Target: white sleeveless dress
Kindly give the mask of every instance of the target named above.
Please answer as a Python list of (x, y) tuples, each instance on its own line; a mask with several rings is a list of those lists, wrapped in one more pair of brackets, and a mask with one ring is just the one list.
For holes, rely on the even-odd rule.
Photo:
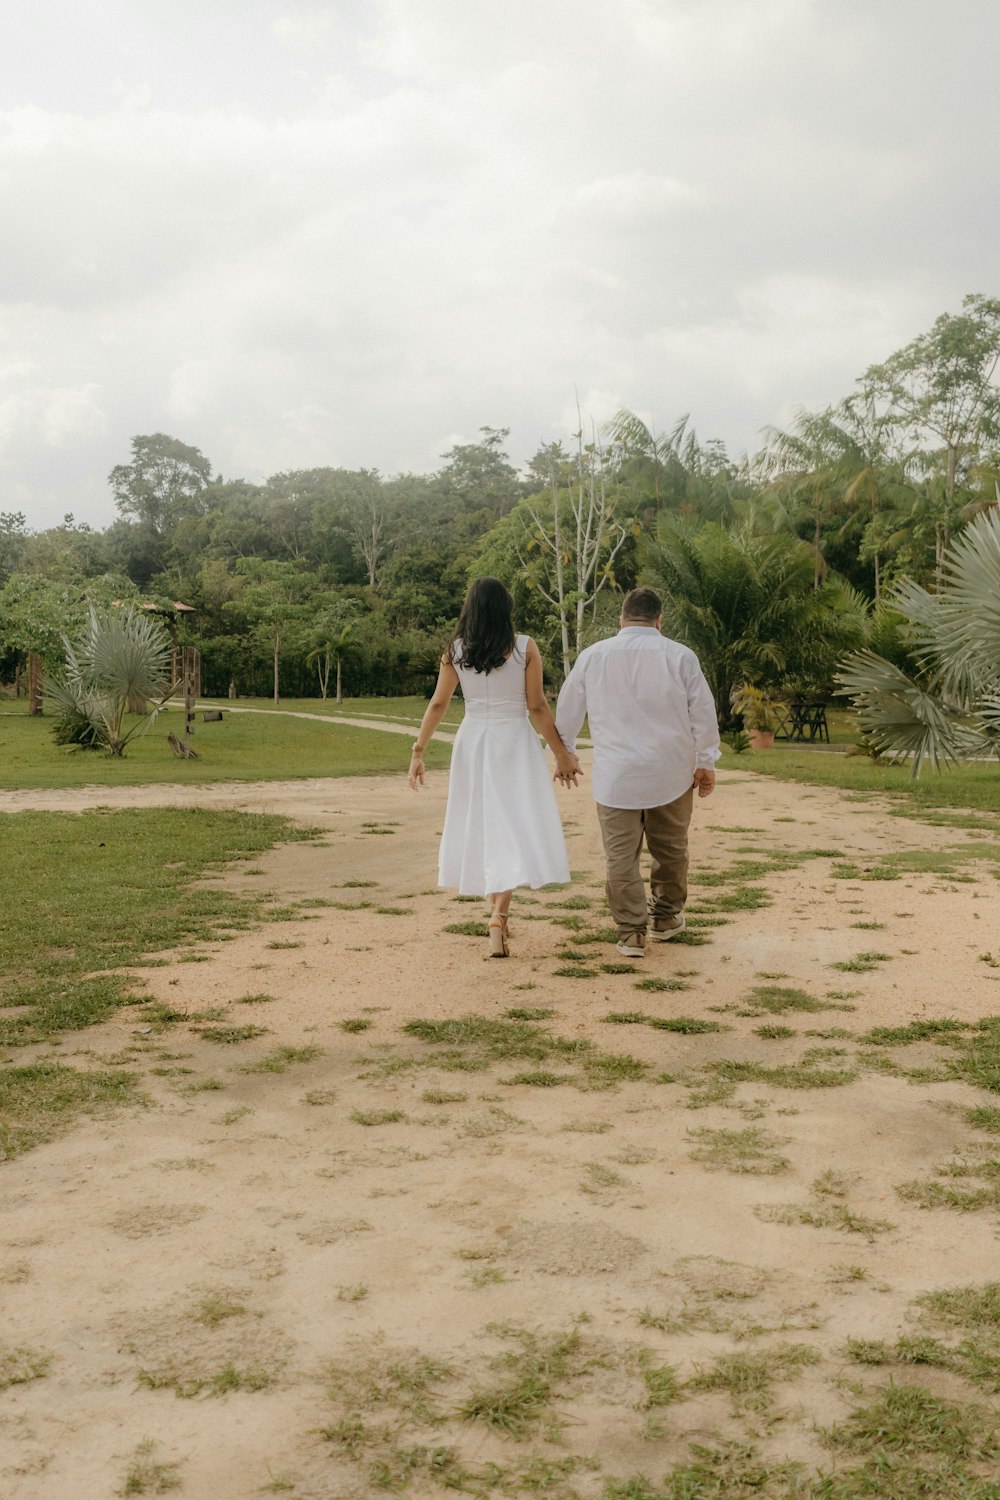
[(565, 842), (546, 757), (528, 716), (525, 692), (526, 636), (518, 635), (513, 653), (501, 667), (482, 674), (462, 666), (459, 644), (455, 663), (465, 704), (465, 716), (454, 741), (446, 815), (439, 856), (439, 884), (467, 895), (481, 895), (515, 888), (568, 882), (570, 878)]

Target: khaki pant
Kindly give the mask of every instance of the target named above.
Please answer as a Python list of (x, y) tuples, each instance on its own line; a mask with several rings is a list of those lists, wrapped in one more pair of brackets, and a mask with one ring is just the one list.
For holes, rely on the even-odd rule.
[[(693, 787), (673, 802), (651, 809), (619, 809), (596, 804), (605, 850), (607, 899), (620, 937), (636, 932), (645, 932), (649, 916), (662, 917), (681, 912), (687, 896), (688, 834), (693, 804)], [(640, 857), (644, 836), (652, 859), (649, 899), (640, 872)]]

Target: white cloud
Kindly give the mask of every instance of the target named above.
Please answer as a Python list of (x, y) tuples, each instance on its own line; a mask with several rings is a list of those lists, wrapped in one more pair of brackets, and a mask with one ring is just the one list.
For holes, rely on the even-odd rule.
[[(96, 522), (112, 517), (103, 479), (136, 432), (172, 430), (230, 476), (325, 463), (425, 469), (484, 424), (510, 425), (514, 461), (572, 430), (574, 388), (598, 421), (623, 403), (655, 413), (662, 427), (689, 409), (700, 432), (741, 448), (795, 405), (838, 398), (865, 366), (908, 339), (969, 290), (994, 290), (992, 161), (998, 106), (972, 12), (943, 15), (927, 0), (824, 6), (817, 0), (623, 0), (614, 8), (592, 0), (340, 0), (337, 4), (175, 0), (155, 18), (111, 0), (106, 31), (74, 33), (77, 71), (62, 74), (53, 56), (23, 70), (15, 105), (0, 118), (0, 172), (8, 227), (0, 268), (3, 321), (0, 448), (4, 480), (39, 525), (87, 492)], [(50, 20), (76, 26), (71, 0), (40, 0)], [(950, 91), (962, 90), (962, 110), (935, 105)], [(81, 69), (103, 95), (81, 92)]]

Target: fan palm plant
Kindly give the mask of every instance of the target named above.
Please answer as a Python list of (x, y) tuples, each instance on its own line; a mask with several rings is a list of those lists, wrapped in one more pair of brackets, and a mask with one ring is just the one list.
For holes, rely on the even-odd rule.
[(915, 669), (911, 671), (869, 650), (856, 651), (844, 661), (837, 678), (856, 703), (863, 732), (876, 751), (913, 756), (914, 777), (926, 760), (935, 769), (1000, 749), (1000, 509), (979, 514), (949, 546), (944, 554), (939, 592), (932, 594), (911, 580), (896, 588), (892, 603), (903, 617)]
[(814, 587), (813, 557), (807, 544), (783, 534), (760, 534), (747, 524), (734, 532), (714, 523), (695, 528), (676, 517), (661, 518), (656, 540), (644, 544), (645, 577), (664, 597), (664, 630), (696, 651), (724, 726), (732, 722), (731, 691), (740, 683), (821, 697), (829, 688), (836, 663), (845, 650), (865, 640), (865, 606), (857, 593), (835, 579)]
[[(65, 640), (66, 666), (64, 673), (49, 680), (48, 695), (57, 715), (53, 733), (59, 743), (105, 749), (114, 757), (123, 757), (128, 742), (149, 724), (172, 693), (169, 683), (170, 642), (163, 628), (147, 615), (131, 606), (99, 614), (91, 608), (87, 624), (77, 641)], [(126, 730), (124, 721), (131, 702), (147, 705), (147, 712)]]

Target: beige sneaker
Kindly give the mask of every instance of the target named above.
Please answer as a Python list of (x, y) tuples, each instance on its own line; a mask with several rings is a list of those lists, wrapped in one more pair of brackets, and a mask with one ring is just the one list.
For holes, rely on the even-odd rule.
[(621, 937), (616, 944), (617, 950), (626, 957), (642, 957), (645, 953), (646, 934), (642, 932), (635, 932)]
[(669, 916), (651, 918), (650, 935), (653, 941), (661, 942), (670, 940), (684, 931), (686, 924), (683, 912), (679, 912)]

